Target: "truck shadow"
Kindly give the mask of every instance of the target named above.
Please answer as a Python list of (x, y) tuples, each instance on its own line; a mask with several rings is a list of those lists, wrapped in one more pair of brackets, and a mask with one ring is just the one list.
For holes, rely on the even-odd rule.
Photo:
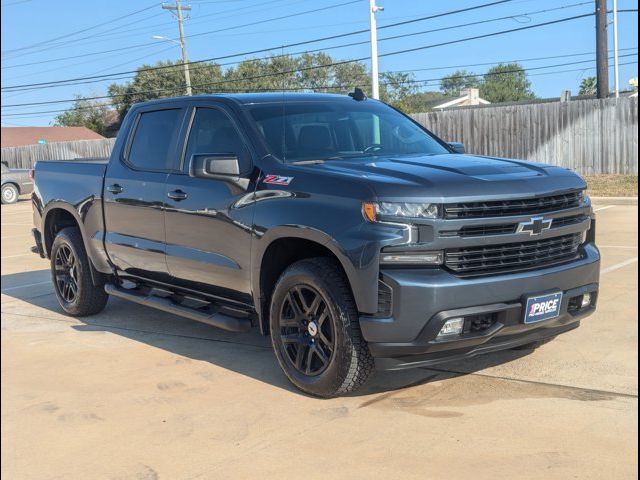
[[(2, 275), (2, 313), (63, 323), (64, 328), (71, 328), (80, 332), (107, 332), (194, 360), (204, 361), (288, 391), (304, 395), (292, 386), (281, 371), (272, 352), (269, 338), (261, 336), (255, 329), (247, 333), (233, 333), (118, 299), (111, 298), (104, 311), (95, 316), (78, 318), (67, 317), (59, 306), (50, 283), (49, 269)], [(427, 368), (394, 372), (376, 371), (364, 387), (352, 395), (359, 396), (386, 392), (422, 385), (441, 377)], [(469, 374), (482, 369), (512, 361), (529, 354), (529, 350), (508, 351), (485, 355), (455, 364), (455, 369), (449, 369), (447, 364), (438, 365), (435, 371), (440, 372), (448, 379)], [(25, 302), (36, 308), (27, 308), (15, 299)]]

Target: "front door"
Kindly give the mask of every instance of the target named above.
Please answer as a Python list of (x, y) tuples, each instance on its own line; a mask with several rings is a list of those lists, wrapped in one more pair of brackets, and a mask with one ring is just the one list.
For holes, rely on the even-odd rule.
[(142, 110), (133, 121), (132, 134), (120, 159), (112, 159), (105, 176), (104, 208), (106, 233), (105, 238), (106, 250), (112, 263), (121, 271), (134, 275), (165, 281), (168, 277), (165, 255), (165, 230), (164, 226), (165, 184), (170, 172), (179, 167), (177, 144), (185, 109), (176, 108), (154, 109)]
[(239, 301), (250, 301), (251, 287), (250, 269), (253, 204), (241, 201), (249, 197), (255, 186), (247, 181), (236, 183), (215, 179), (189, 177), (189, 161), (194, 154), (224, 154), (238, 156), (241, 166), (241, 173), (248, 175), (251, 169), (251, 156), (243, 136), (229, 114), (221, 107), (195, 108), (187, 137), (182, 172), (169, 174), (166, 186), (167, 204), (165, 217), (167, 262), (169, 271), (176, 283), (222, 297)]

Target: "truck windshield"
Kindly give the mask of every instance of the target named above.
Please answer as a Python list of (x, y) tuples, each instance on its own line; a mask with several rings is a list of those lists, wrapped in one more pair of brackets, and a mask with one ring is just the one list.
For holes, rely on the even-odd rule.
[(251, 108), (250, 113), (273, 155), (287, 162), (317, 159), (321, 160), (378, 155), (443, 154), (449, 152), (439, 141), (397, 111), (379, 102), (369, 101), (359, 102), (355, 101), (317, 102), (287, 102), (283, 104), (258, 105)]

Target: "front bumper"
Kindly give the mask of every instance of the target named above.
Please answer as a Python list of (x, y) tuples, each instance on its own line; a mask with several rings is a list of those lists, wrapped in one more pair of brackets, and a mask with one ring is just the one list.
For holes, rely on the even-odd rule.
[[(599, 252), (593, 244), (585, 244), (583, 258), (570, 263), (522, 273), (474, 278), (459, 278), (441, 269), (404, 269), (382, 270), (382, 280), (393, 290), (392, 315), (386, 318), (360, 316), (361, 329), (379, 369), (399, 369), (426, 366), (517, 346), (552, 337), (577, 327), (581, 319), (592, 313), (596, 305), (600, 265)], [(523, 305), (526, 297), (552, 291), (564, 292), (560, 315), (553, 319), (533, 324), (524, 324)], [(494, 322), (484, 330), (464, 333), (452, 340), (435, 338), (448, 318), (489, 314)], [(570, 300), (585, 293), (591, 293), (593, 300), (589, 307), (577, 310), (570, 305)]]

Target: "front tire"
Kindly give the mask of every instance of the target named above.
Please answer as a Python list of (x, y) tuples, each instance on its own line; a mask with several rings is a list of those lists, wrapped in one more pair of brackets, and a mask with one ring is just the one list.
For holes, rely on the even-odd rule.
[(1, 193), (1, 200), (2, 204), (12, 204), (17, 202), (19, 197), (19, 193), (18, 189), (15, 185), (11, 184), (6, 184), (2, 186)]
[(89, 262), (84, 247), (81, 234), (78, 228), (69, 227), (60, 231), (55, 238), (51, 250), (51, 270), (55, 293), (60, 305), (65, 312), (72, 316), (87, 316), (96, 314), (103, 310), (109, 297), (102, 287), (93, 285)]
[(305, 393), (327, 398), (355, 391), (365, 382), (373, 369), (374, 362), (360, 330), (357, 309), (346, 278), (337, 264), (329, 258), (313, 258), (297, 262), (288, 267), (278, 280), (271, 299), (270, 316), (270, 328), (272, 345), (279, 364), (285, 374), (294, 385)]

